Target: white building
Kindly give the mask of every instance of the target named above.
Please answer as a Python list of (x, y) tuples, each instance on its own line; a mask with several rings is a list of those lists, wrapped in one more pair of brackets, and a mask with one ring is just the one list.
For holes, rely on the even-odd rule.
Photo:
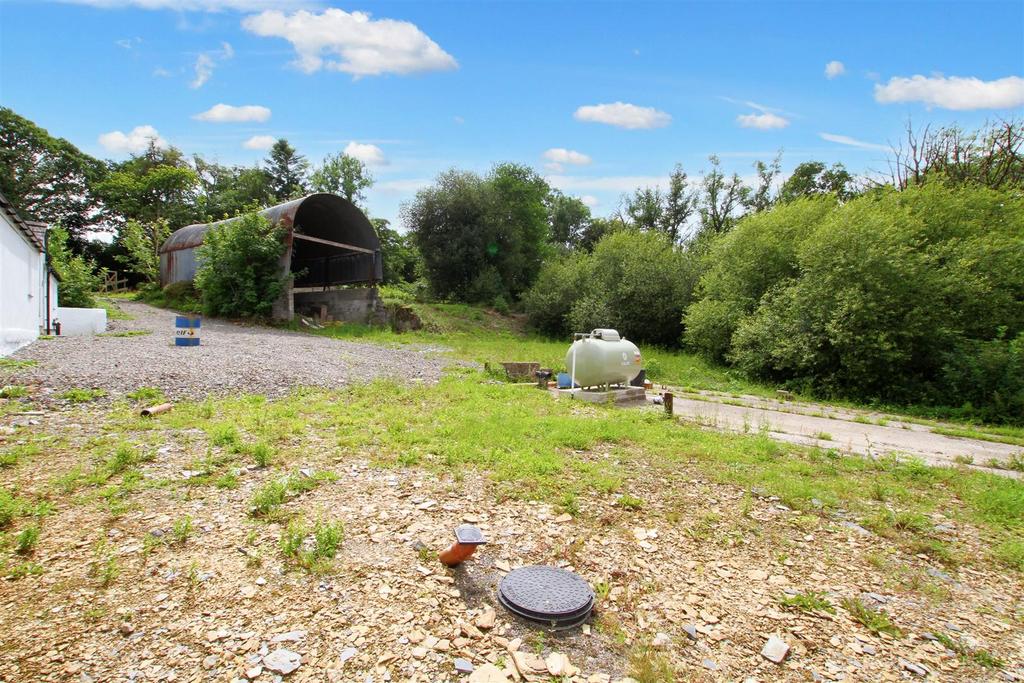
[(5, 197), (0, 194), (0, 356), (4, 356), (33, 341), (51, 325), (57, 313), (57, 279), (46, 265), (45, 250), (46, 225), (22, 220)]

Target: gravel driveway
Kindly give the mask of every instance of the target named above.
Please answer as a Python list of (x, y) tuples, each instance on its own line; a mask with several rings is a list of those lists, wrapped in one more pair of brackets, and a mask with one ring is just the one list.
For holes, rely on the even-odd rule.
[(202, 320), (200, 347), (174, 347), (174, 312), (133, 301), (117, 301), (119, 307), (135, 319), (110, 321), (107, 334), (140, 329), (150, 333), (137, 336), (81, 336), (40, 340), (15, 353), (11, 358), (38, 361), (37, 366), (17, 371), (9, 381), (23, 384), (34, 383), (60, 391), (74, 387), (102, 389), (115, 396), (146, 386), (159, 387), (171, 398), (199, 398), (236, 393), (284, 394), (295, 386), (337, 387), (388, 376), (403, 381), (435, 382), (449, 361), (424, 350), (350, 342), (296, 332), (206, 318)]

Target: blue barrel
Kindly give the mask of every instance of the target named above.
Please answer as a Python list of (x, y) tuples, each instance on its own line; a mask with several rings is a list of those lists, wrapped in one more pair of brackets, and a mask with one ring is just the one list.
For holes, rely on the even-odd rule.
[(200, 346), (200, 334), (201, 320), (200, 316), (176, 316), (175, 329), (175, 346)]

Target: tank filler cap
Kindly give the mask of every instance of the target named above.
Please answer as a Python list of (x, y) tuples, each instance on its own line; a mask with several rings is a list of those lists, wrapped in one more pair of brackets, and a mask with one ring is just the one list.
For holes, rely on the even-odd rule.
[(592, 330), (592, 337), (606, 341), (620, 341), (620, 336), (617, 330), (611, 329), (600, 328)]

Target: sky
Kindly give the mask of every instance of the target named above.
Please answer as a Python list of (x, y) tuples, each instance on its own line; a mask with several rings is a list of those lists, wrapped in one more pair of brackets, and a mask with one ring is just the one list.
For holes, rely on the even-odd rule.
[(452, 167), (485, 173), (498, 161), (529, 164), (565, 193), (579, 197), (599, 216), (615, 212), (621, 195), (639, 186), (664, 185), (676, 162), (694, 178), (708, 168), (708, 154), (718, 154), (725, 170), (751, 176), (754, 159), (770, 160), (781, 149), (784, 173), (806, 160), (842, 163), (856, 174), (885, 172), (888, 146), (899, 141), (909, 120), (916, 127), (957, 124), (968, 129), (1024, 112), (1024, 2), (468, 2), (357, 2), (286, 0), (0, 0), (0, 102), (96, 157), (119, 160), (143, 149), (149, 139), (226, 164), (258, 164), (275, 138), (285, 137), (315, 165), (328, 153), (345, 151), (366, 161), (376, 181), (365, 202), (369, 213), (401, 226), (400, 207), (443, 171)]

